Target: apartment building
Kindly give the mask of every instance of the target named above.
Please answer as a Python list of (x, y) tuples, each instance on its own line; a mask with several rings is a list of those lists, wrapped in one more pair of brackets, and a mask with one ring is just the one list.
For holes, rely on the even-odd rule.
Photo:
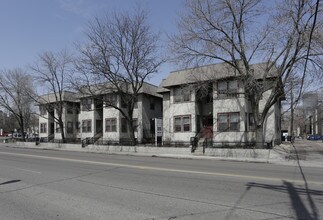
[[(238, 144), (257, 142), (256, 138), (255, 125), (251, 109), (250, 102), (245, 95), (243, 81), (228, 64), (221, 63), (192, 69), (188, 69), (172, 72), (169, 75), (159, 86), (158, 92), (163, 95), (163, 142), (189, 142), (191, 137), (196, 137), (199, 139), (211, 139), (214, 143), (222, 146), (227, 143)], [(280, 100), (271, 107), (264, 124), (264, 133), (265, 141), (269, 143), (280, 143), (281, 139), (280, 130)], [(253, 71), (257, 79), (261, 80), (263, 76), (262, 72), (265, 68), (265, 64), (257, 64), (252, 66)], [(260, 103), (260, 113), (264, 105), (266, 99), (270, 94), (270, 89), (263, 94), (262, 100)], [(275, 78), (274, 73), (265, 79), (269, 81)]]
[[(86, 95), (66, 92), (69, 96), (64, 97), (64, 129), (67, 139), (83, 140), (87, 138), (91, 138), (96, 141), (99, 140), (104, 143), (113, 142), (120, 142), (129, 140), (129, 133), (127, 127), (126, 120), (118, 109), (112, 107), (106, 104), (106, 102), (115, 102), (116, 107), (123, 108), (128, 104), (122, 102), (120, 96), (116, 93), (102, 93), (94, 95)], [(154, 133), (153, 118), (162, 118), (162, 96), (157, 93), (157, 87), (148, 83), (144, 83), (138, 95), (133, 114), (135, 134), (138, 143), (149, 141), (154, 138)], [(51, 116), (56, 110), (54, 109), (50, 112), (46, 111), (45, 105), (55, 103), (47, 102), (40, 106), (40, 120), (39, 124), (40, 130), (40, 137), (58, 141), (62, 138), (60, 134), (61, 129)], [(49, 97), (54, 96), (50, 93)]]

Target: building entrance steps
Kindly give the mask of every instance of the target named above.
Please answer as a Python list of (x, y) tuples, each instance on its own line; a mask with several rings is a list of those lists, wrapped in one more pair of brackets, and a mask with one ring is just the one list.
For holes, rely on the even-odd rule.
[(193, 155), (201, 155), (205, 154), (203, 152), (203, 144), (205, 140), (205, 138), (200, 138), (198, 141), (197, 147), (193, 153)]

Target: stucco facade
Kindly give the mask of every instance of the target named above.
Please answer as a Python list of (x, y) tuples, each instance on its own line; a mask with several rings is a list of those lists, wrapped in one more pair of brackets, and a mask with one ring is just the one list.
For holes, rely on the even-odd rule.
[[(67, 139), (74, 140), (83, 140), (87, 138), (92, 138), (95, 140), (100, 140), (103, 142), (118, 142), (129, 139), (129, 133), (125, 124), (124, 117), (118, 109), (107, 105), (104, 100), (104, 94), (100, 94), (99, 96), (93, 96), (75, 95), (74, 100), (76, 102), (65, 101), (63, 113), (62, 117), (64, 122), (64, 130)], [(149, 139), (153, 139), (154, 136), (151, 123), (153, 118), (162, 118), (162, 96), (156, 93), (157, 87), (150, 84), (144, 84), (142, 91), (138, 96), (137, 101), (133, 113), (133, 118), (136, 124), (135, 137), (139, 143), (147, 141)], [(48, 111), (41, 110), (42, 114), (39, 118), (40, 137), (50, 140), (54, 140), (58, 141), (62, 139), (60, 129), (58, 123), (50, 115)], [(120, 96), (116, 95), (116, 107), (123, 108), (121, 101)], [(74, 105), (73, 112), (67, 106)], [(45, 103), (39, 107), (41, 108), (45, 106), (50, 103)], [(57, 115), (56, 109), (52, 114)]]
[[(214, 145), (224, 146), (226, 144), (235, 144), (239, 145), (257, 142), (256, 137), (255, 127), (251, 105), (249, 100), (245, 97), (243, 81), (238, 77), (234, 77), (226, 78), (224, 73), (220, 79), (214, 78), (210, 80), (206, 77), (202, 80), (206, 83), (200, 85), (197, 78), (192, 82), (186, 82), (186, 79), (180, 80), (180, 77), (186, 78), (188, 77), (192, 78), (193, 71), (182, 70), (177, 72), (172, 72), (169, 77), (162, 82), (158, 91), (163, 95), (163, 139), (164, 143), (171, 142), (190, 142), (191, 137), (196, 137), (199, 139), (211, 139)], [(281, 139), (280, 128), (280, 100), (270, 108), (264, 123), (264, 130), (263, 135), (266, 143), (280, 143)], [(262, 99), (259, 104), (259, 111), (262, 112), (267, 99), (271, 92), (270, 88), (269, 90), (262, 94)], [(201, 96), (200, 91), (205, 84), (208, 86), (208, 95)], [(198, 76), (202, 78), (205, 71)], [(220, 89), (224, 86), (226, 90)], [(179, 93), (177, 90), (183, 90)], [(177, 98), (181, 96), (185, 98)]]

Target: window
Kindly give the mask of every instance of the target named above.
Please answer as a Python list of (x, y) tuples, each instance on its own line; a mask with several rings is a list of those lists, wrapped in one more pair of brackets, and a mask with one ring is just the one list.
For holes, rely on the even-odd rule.
[[(127, 121), (125, 118), (121, 118), (121, 132), (125, 133), (128, 132)], [(134, 130), (134, 132), (137, 132), (138, 130), (138, 120), (137, 118), (133, 118), (132, 122), (132, 126)]]
[(105, 129), (106, 132), (115, 132), (117, 131), (116, 124), (116, 118), (106, 118), (105, 121), (106, 124), (104, 125), (106, 126)]
[(220, 98), (237, 97), (238, 89), (238, 81), (236, 80), (230, 80), (226, 81), (218, 81), (218, 97)]
[(83, 99), (81, 102), (82, 107), (82, 111), (87, 111), (91, 110), (92, 100), (91, 98), (85, 98), (87, 99)]
[(40, 115), (45, 115), (47, 112), (46, 107), (42, 105), (40, 106), (39, 107)]
[(117, 104), (117, 95), (115, 94), (107, 94), (105, 97), (105, 107), (109, 107), (116, 106)]
[(47, 123), (41, 123), (40, 126), (40, 133), (47, 133)]
[(185, 87), (187, 88), (175, 88), (174, 91), (174, 95), (173, 93), (174, 99), (174, 101), (175, 103), (186, 102), (190, 101), (190, 96), (191, 96), (189, 88)]
[(73, 114), (73, 108), (74, 108), (73, 104), (67, 104), (66, 106), (67, 110), (67, 114)]
[(121, 132), (126, 133), (127, 131), (127, 122), (125, 118), (121, 118)]
[[(134, 109), (137, 109), (138, 107), (138, 98), (136, 97), (124, 97), (124, 99), (121, 98), (121, 106), (122, 108), (126, 108), (128, 104), (128, 103), (133, 102), (134, 106)], [(124, 100), (125, 99), (127, 100)]]
[(56, 123), (56, 133), (61, 133), (61, 128), (59, 124), (60, 123)]
[(184, 116), (175, 116), (174, 119), (174, 131), (177, 132), (186, 132), (191, 131), (191, 117), (190, 115), (186, 115)]
[(218, 130), (219, 132), (234, 131), (239, 131), (239, 120), (240, 114), (237, 112), (233, 112), (231, 113), (218, 113)]
[(253, 113), (249, 113), (249, 121), (248, 119), (249, 123), (249, 130), (251, 131), (255, 131), (256, 129), (255, 123), (255, 119)]
[(83, 120), (82, 123), (82, 132), (85, 133), (91, 132), (92, 128), (92, 120)]

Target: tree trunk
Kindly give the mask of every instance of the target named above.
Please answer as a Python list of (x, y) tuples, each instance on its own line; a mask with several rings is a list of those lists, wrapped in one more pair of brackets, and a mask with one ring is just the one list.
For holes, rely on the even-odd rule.
[(22, 141), (25, 142), (26, 141), (25, 136), (24, 129), (25, 125), (24, 127), (24, 121), (23, 117), (20, 117), (20, 129), (22, 133)]
[(64, 123), (61, 119), (59, 123), (61, 131), (62, 142), (65, 143), (66, 143), (65, 133), (64, 128)]
[(127, 126), (128, 124), (128, 132), (132, 147), (133, 146), (137, 145), (136, 144), (135, 136), (134, 131), (133, 124), (132, 126), (132, 121), (128, 121)]

